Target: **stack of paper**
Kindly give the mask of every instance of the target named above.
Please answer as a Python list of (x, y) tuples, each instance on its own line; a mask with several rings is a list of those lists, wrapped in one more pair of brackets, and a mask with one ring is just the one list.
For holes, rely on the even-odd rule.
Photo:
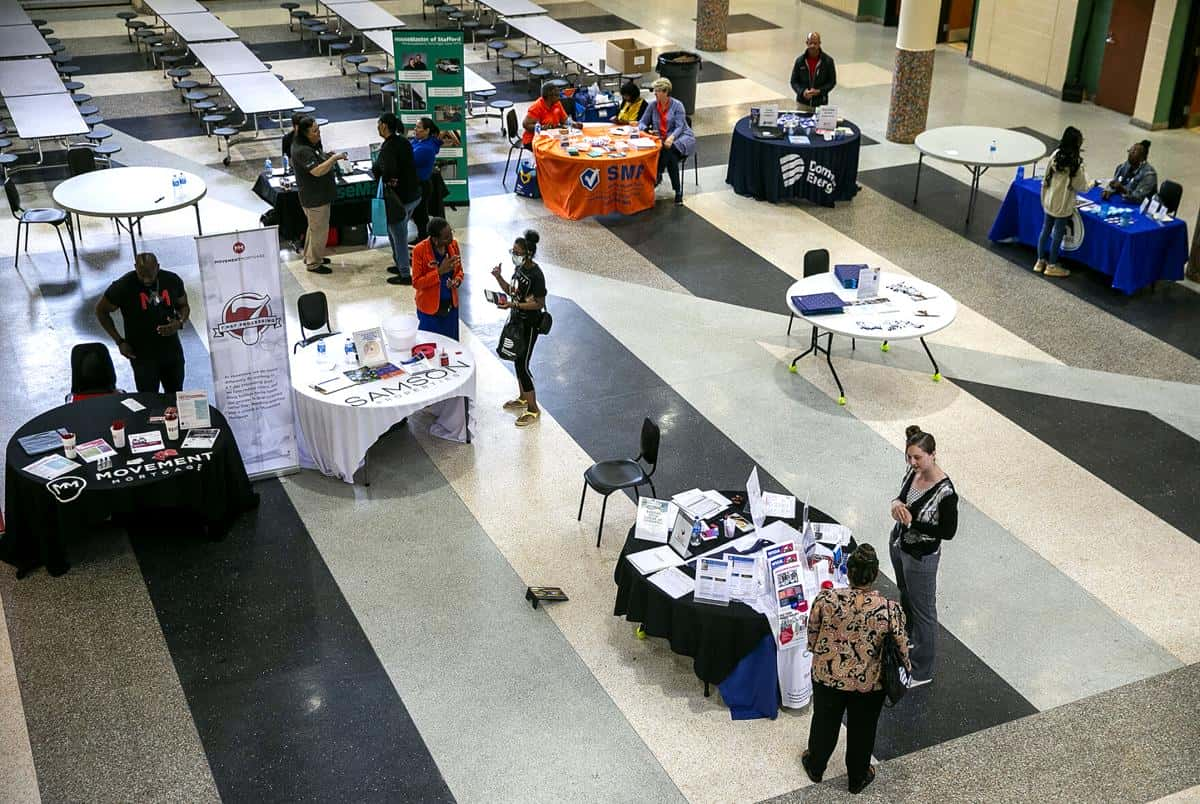
[(680, 598), (694, 590), (695, 584), (694, 580), (676, 567), (668, 567), (651, 576), (648, 580), (661, 589), (674, 599)]
[(693, 518), (707, 519), (715, 516), (723, 510), (731, 506), (732, 502), (714, 490), (704, 491), (694, 489), (673, 495), (672, 500)]
[(630, 564), (643, 575), (648, 575), (669, 567), (679, 566), (685, 562), (682, 558), (667, 546), (663, 546), (640, 552), (628, 554), (626, 557)]

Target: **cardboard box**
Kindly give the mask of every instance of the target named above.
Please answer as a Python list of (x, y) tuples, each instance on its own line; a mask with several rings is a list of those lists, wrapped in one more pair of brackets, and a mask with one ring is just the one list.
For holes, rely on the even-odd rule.
[(624, 73), (652, 73), (654, 65), (651, 60), (651, 51), (650, 47), (631, 38), (608, 40), (606, 61), (607, 65)]

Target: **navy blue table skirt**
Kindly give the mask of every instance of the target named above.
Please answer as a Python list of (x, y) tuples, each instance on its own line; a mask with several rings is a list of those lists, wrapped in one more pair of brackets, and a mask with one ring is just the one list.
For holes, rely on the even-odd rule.
[[(1131, 225), (1124, 226), (1108, 223), (1092, 212), (1082, 212), (1077, 217), (1084, 229), (1082, 240), (1074, 251), (1063, 251), (1063, 256), (1112, 277), (1111, 286), (1129, 295), (1157, 280), (1181, 280), (1189, 254), (1186, 222), (1177, 220), (1162, 224), (1138, 214)], [(1036, 248), (1044, 217), (1040, 199), (1041, 178), (1031, 178), (1013, 181), (989, 233), (991, 241), (1015, 240)], [(1085, 195), (1093, 200), (1100, 202), (1100, 188), (1094, 188)], [(1114, 198), (1107, 202), (1114, 207), (1130, 207)]]
[(810, 134), (810, 145), (792, 145), (785, 139), (770, 140), (757, 138), (751, 130), (748, 117), (743, 117), (736, 125), (732, 136), (726, 181), (738, 194), (772, 202), (802, 199), (824, 206), (833, 206), (835, 201), (848, 201), (858, 193), (857, 176), (861, 138), (858, 127), (847, 121), (842, 124), (854, 131), (852, 135), (828, 142), (814, 134)]

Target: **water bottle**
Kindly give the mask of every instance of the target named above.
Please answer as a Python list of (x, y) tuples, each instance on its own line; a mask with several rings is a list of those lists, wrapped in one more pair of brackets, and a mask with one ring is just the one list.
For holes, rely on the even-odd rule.
[(347, 363), (352, 365), (354, 362), (354, 343), (347, 337), (344, 347), (344, 356)]
[(694, 521), (692, 527), (692, 531), (690, 543), (690, 547), (697, 547), (701, 546), (702, 542), (701, 534), (702, 530), (702, 524), (700, 519), (698, 516)]
[(177, 199), (181, 193), (180, 174), (177, 172), (172, 175), (172, 194), (173, 198)]
[(317, 342), (317, 351), (320, 356), (324, 357), (326, 353), (326, 345), (324, 339), (322, 339)]
[(284, 175), (290, 175), (290, 161), (288, 156), (284, 154), (283, 159), (283, 165)]
[(997, 142), (994, 138), (989, 145), (989, 157), (993, 159), (995, 158), (997, 151)]
[(187, 177), (186, 179), (187, 174), (181, 171), (179, 174), (179, 182), (181, 190), (186, 191)]
[(272, 176), (273, 170), (272, 162), (270, 158), (267, 158), (264, 162), (263, 173), (264, 177), (268, 179)]
[(535, 123), (534, 134), (534, 138), (537, 139), (541, 134), (541, 127), (540, 122)]

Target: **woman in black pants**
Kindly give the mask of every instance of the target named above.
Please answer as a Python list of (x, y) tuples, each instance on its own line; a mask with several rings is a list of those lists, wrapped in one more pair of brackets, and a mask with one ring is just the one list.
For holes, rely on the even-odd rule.
[(511, 256), (515, 269), (512, 279), (507, 281), (501, 275), (502, 266), (498, 264), (491, 272), (509, 298), (496, 304), (503, 309), (510, 309), (510, 319), (520, 323), (524, 342), (523, 352), (514, 363), (520, 390), (518, 397), (504, 404), (506, 410), (521, 411), (515, 423), (517, 427), (526, 427), (536, 422), (540, 415), (529, 364), (542, 320), (547, 292), (544, 274), (533, 258), (540, 238), (536, 231), (528, 230), (514, 241)]
[(895, 522), (890, 538), (890, 554), (896, 581), (907, 620), (912, 671), (908, 686), (915, 687), (930, 683), (935, 669), (937, 629), (936, 584), (942, 542), (955, 536), (958, 523), (958, 498), (953, 483), (936, 462), (936, 443), (933, 436), (913, 425), (906, 428), (906, 459), (909, 466), (899, 493), (891, 504), (891, 514)]

